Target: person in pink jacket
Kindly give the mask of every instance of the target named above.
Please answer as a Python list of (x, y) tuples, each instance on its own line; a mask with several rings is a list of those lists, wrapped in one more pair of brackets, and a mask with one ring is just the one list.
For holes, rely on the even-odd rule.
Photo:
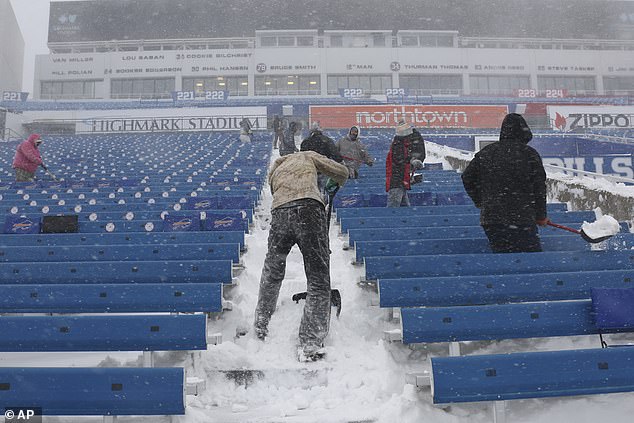
[(41, 138), (39, 134), (31, 134), (28, 139), (24, 141), (18, 146), (12, 167), (15, 169), (17, 182), (33, 182), (38, 165), (44, 167), (42, 159), (38, 149), (43, 140)]

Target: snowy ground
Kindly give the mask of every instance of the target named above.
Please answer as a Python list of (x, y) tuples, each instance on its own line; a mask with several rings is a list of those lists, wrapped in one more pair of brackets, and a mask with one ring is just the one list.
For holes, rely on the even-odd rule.
[[(436, 345), (426, 348), (412, 349), (397, 343), (391, 344), (382, 341), (383, 331), (398, 328), (396, 323), (388, 321), (383, 310), (371, 305), (377, 294), (361, 289), (356, 283), (362, 274), (362, 268), (352, 266), (353, 252), (341, 250), (345, 239), (338, 234), (339, 226), (331, 224), (331, 266), (332, 286), (341, 290), (343, 306), (340, 320), (333, 315), (325, 360), (314, 363), (298, 363), (296, 359), (297, 334), (303, 305), (291, 301), (292, 294), (304, 290), (306, 285), (301, 255), (296, 246), (291, 252), (277, 310), (270, 323), (270, 335), (265, 342), (258, 341), (250, 330), (245, 336), (236, 337), (236, 330), (250, 329), (257, 298), (260, 273), (266, 251), (271, 199), (269, 191), (265, 189), (254, 227), (247, 237), (248, 250), (243, 258), (246, 268), (238, 277), (239, 285), (227, 292), (235, 307), (209, 323), (209, 333), (221, 332), (225, 341), (204, 351), (195, 369), (186, 353), (160, 353), (158, 365), (185, 365), (189, 376), (197, 375), (206, 379), (207, 390), (198, 397), (188, 397), (187, 416), (175, 417), (173, 421), (183, 423), (278, 422), (432, 422), (473, 423), (494, 421), (487, 404), (460, 405), (443, 409), (432, 406), (429, 389), (419, 390), (406, 383), (406, 373), (429, 370), (429, 355), (447, 355), (446, 346)], [(521, 423), (584, 422), (631, 422), (634, 414), (634, 394), (612, 394), (577, 398), (511, 401), (507, 405), (508, 421)], [(40, 365), (81, 366), (135, 365), (137, 354), (4, 354), (0, 355), (0, 366)], [(471, 343), (463, 347), (464, 354), (587, 348), (599, 348), (597, 337), (574, 337), (509, 341), (489, 343)], [(259, 370), (263, 376), (249, 380), (246, 385), (227, 380), (221, 371), (238, 369)], [(168, 422), (168, 418), (146, 417), (123, 417), (118, 422)], [(98, 422), (100, 418), (46, 418), (45, 422)]]

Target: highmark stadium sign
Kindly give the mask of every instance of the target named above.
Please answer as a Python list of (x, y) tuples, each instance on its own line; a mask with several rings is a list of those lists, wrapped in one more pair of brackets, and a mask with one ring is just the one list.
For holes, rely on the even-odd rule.
[(233, 116), (204, 116), (144, 117), (134, 118), (130, 117), (120, 118), (107, 117), (83, 119), (76, 122), (76, 133), (80, 134), (92, 133), (123, 133), (146, 132), (167, 132), (190, 131), (240, 131), (240, 122), (244, 119), (248, 120), (253, 130), (266, 129), (267, 125), (266, 118), (266, 111), (262, 113)]

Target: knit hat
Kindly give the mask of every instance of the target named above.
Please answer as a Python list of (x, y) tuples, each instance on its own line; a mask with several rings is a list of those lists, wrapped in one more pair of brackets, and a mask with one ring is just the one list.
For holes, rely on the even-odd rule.
[(400, 120), (397, 125), (396, 130), (396, 134), (399, 136), (406, 136), (412, 134), (413, 130), (412, 131), (412, 126), (404, 121), (405, 120)]
[(313, 136), (315, 134), (321, 134), (321, 129), (318, 121), (313, 121), (315, 122), (312, 122), (310, 131), (309, 132), (309, 136)]

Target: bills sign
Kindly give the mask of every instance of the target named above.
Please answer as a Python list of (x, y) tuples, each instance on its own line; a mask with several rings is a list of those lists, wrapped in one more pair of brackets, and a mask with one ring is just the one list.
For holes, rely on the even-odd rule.
[(349, 128), (354, 125), (366, 128), (394, 128), (401, 119), (420, 128), (499, 128), (508, 110), (507, 106), (467, 105), (443, 105), (439, 106), (431, 105), (356, 105), (354, 106), (310, 106), (310, 112), (311, 122), (318, 121), (321, 127), (326, 128), (338, 129)]
[(611, 129), (634, 128), (634, 107), (630, 106), (548, 106), (548, 115), (553, 129), (562, 132), (584, 132), (588, 129)]
[(546, 156), (542, 157), (544, 165), (551, 165), (600, 174), (618, 176), (626, 178), (634, 179), (633, 159), (631, 155), (607, 155), (605, 156), (587, 156), (577, 157), (555, 156)]

